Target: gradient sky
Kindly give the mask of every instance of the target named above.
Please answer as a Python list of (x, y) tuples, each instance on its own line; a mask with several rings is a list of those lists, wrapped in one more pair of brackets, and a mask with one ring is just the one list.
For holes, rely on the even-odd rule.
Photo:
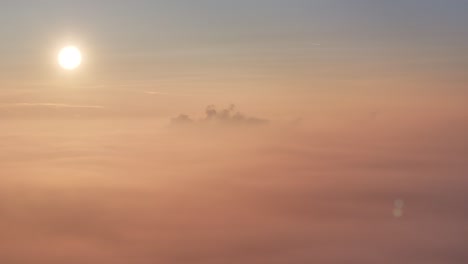
[(305, 0), (279, 1), (275, 0), (233, 1), (84, 1), (3, 1), (0, 13), (0, 34), (3, 40), (0, 50), (2, 59), (0, 63), (2, 84), (21, 85), (33, 83), (53, 83), (58, 77), (54, 75), (56, 50), (65, 43), (78, 43), (85, 53), (87, 66), (81, 72), (89, 78), (85, 85), (152, 85), (161, 84), (169, 89), (188, 79), (202, 85), (229, 81), (249, 83), (260, 88), (279, 81), (296, 84), (278, 89), (313, 90), (313, 86), (334, 85), (340, 80), (359, 79), (355, 82), (376, 81), (401, 83), (406, 80), (408, 88), (423, 89), (409, 83), (416, 80), (425, 90), (444, 89), (443, 93), (461, 92), (466, 84), (468, 34), (466, 28), (468, 21), (465, 11), (468, 7), (468, 2), (461, 0), (437, 1), (433, 0), (387, 1), (353, 0)]
[[(0, 244), (0, 264), (196, 264), (240, 263), (251, 264), (341, 263), (374, 264), (466, 264), (468, 160), (468, 15), (468, 0), (284, 0), (76, 1), (4, 0), (0, 6)], [(74, 71), (65, 71), (56, 64), (59, 49), (71, 44), (79, 46), (85, 56), (82, 66)]]

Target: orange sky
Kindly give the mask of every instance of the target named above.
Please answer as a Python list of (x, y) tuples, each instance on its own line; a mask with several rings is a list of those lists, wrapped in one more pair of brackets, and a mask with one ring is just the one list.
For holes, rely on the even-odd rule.
[[(0, 9), (0, 156), (0, 264), (95, 264), (289, 263), (415, 263), (466, 263), (466, 193), (468, 166), (467, 56), (466, 5), (463, 1), (412, 0), (408, 1), (333, 0), (171, 1), (53, 1), (5, 1)], [(75, 71), (65, 71), (57, 65), (57, 52), (66, 45), (77, 45), (83, 53), (83, 64)]]

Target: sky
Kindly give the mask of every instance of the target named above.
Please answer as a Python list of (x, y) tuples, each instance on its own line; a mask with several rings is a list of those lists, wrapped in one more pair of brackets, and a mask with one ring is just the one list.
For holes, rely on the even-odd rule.
[[(461, 94), (465, 84), (467, 34), (466, 27), (468, 20), (463, 12), (468, 6), (467, 1), (397, 1), (341, 0), (323, 1), (297, 0), (287, 1), (218, 1), (196, 1), (4, 1), (1, 13), (0, 33), (5, 40), (0, 50), (3, 81), (13, 85), (26, 85), (31, 82), (52, 83), (59, 77), (54, 75), (56, 50), (66, 43), (78, 43), (87, 55), (88, 68), (81, 73), (89, 78), (85, 85), (161, 85), (170, 89), (187, 79), (201, 85), (213, 85), (223, 79), (263, 87), (268, 82), (295, 80), (300, 83), (289, 89), (311, 92), (312, 86), (344, 79), (363, 79), (369, 81), (405, 82), (418, 81), (422, 87), (408, 87), (417, 90), (447, 90)], [(441, 87), (449, 81), (451, 87)]]
[[(468, 262), (465, 241), (468, 234), (466, 210), (468, 175), (468, 89), (468, 0), (399, 0), (389, 1), (367, 0), (216, 0), (136, 1), (3, 0), (0, 9), (0, 247), (0, 264), (110, 263), (114, 264), (271, 263), (389, 263), (460, 264)], [(84, 58), (80, 67), (70, 72), (60, 68), (56, 60), (60, 49), (70, 44), (79, 47)]]

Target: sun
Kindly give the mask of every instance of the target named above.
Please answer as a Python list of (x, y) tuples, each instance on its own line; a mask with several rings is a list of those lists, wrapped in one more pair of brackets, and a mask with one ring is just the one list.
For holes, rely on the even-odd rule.
[(64, 69), (69, 70), (73, 70), (77, 68), (81, 65), (82, 59), (82, 55), (80, 51), (77, 47), (73, 46), (68, 46), (61, 49), (58, 55), (58, 62), (60, 66)]

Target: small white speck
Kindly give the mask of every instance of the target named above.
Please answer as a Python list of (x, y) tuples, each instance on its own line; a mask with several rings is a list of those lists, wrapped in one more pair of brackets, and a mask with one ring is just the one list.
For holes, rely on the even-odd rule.
[(395, 218), (399, 218), (403, 216), (403, 210), (401, 209), (396, 208), (393, 210), (393, 214)]
[(398, 199), (394, 201), (394, 204), (397, 209), (401, 209), (403, 208), (405, 204), (404, 200), (400, 199)]

